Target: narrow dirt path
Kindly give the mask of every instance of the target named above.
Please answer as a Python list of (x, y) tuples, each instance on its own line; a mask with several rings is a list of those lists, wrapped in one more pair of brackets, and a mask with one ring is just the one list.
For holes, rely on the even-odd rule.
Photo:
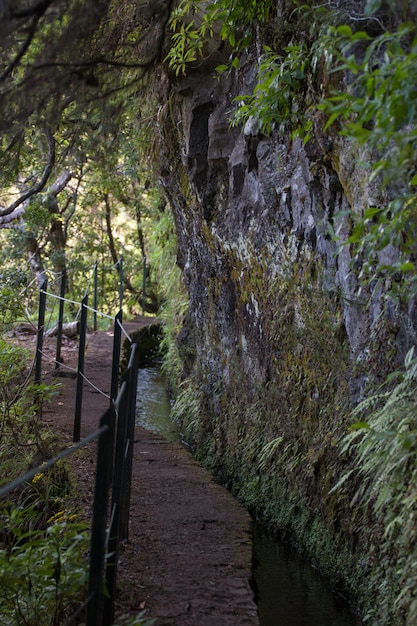
[[(229, 492), (214, 482), (209, 474), (196, 463), (186, 449), (179, 444), (174, 444), (138, 427), (134, 450), (129, 537), (121, 546), (118, 570), (117, 614), (136, 614), (145, 608), (147, 617), (157, 617), (157, 626), (257, 626), (258, 620), (250, 585), (252, 550), (250, 517)], [(95, 429), (102, 413), (108, 406), (108, 399), (96, 389), (109, 394), (113, 333), (109, 331), (89, 334), (84, 374), (94, 386), (86, 383), (84, 389), (81, 431), (82, 438)], [(70, 440), (72, 436), (75, 399), (75, 380), (69, 377), (53, 378), (61, 383), (58, 396), (44, 412), (44, 419), (55, 432)], [(78, 454), (73, 465), (81, 505), (88, 513), (91, 509), (94, 479), (95, 446), (91, 445)], [(77, 355), (76, 343), (69, 340), (62, 350), (65, 366), (75, 367)], [(131, 333), (150, 323), (149, 318), (140, 318), (123, 326)], [(51, 339), (46, 342), (44, 352), (52, 358), (56, 343)], [(44, 376), (49, 380), (54, 366), (45, 361)]]

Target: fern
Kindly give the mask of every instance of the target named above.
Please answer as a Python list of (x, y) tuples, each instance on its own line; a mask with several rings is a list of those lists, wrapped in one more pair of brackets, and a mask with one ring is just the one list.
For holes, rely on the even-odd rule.
[(372, 511), (376, 525), (382, 525), (384, 543), (380, 551), (397, 559), (396, 578), (397, 595), (396, 606), (407, 613), (407, 624), (417, 623), (417, 603), (412, 600), (417, 583), (415, 539), (417, 516), (417, 397), (416, 393), (417, 371), (417, 359), (412, 348), (406, 356), (404, 371), (395, 373), (391, 378), (392, 389), (369, 397), (359, 404), (352, 414), (358, 420), (342, 441), (342, 452), (353, 456), (355, 467), (342, 476), (332, 491), (346, 490), (349, 479), (356, 470), (362, 479), (351, 500), (352, 505), (362, 505)]

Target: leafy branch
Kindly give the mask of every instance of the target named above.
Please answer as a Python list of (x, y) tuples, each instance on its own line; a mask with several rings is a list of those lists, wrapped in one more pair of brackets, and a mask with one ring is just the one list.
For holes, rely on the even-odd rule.
[[(347, 243), (355, 247), (354, 262), (365, 258), (361, 277), (367, 281), (375, 281), (384, 275), (391, 277), (393, 290), (400, 297), (409, 298), (417, 293), (415, 235), (417, 199), (417, 156), (415, 150), (417, 135), (417, 30), (414, 24), (403, 24), (394, 33), (386, 32), (373, 38), (363, 31), (354, 33), (347, 25), (329, 29), (323, 45), (331, 45), (338, 63), (331, 72), (343, 71), (352, 78), (347, 90), (333, 92), (317, 107), (329, 117), (325, 129), (337, 122), (340, 134), (366, 148), (369, 160), (361, 165), (369, 171), (369, 183), (376, 179), (380, 187), (386, 190), (387, 202), (383, 205), (370, 207), (360, 216), (355, 218), (355, 225)], [(389, 264), (380, 263), (381, 254), (389, 246), (393, 246), (398, 252), (398, 260)]]
[(238, 3), (233, 0), (216, 0), (212, 3), (207, 4), (199, 0), (181, 0), (178, 5), (172, 13), (169, 23), (171, 32), (171, 46), (164, 60), (177, 76), (181, 74), (185, 75), (190, 66), (197, 61), (204, 58), (206, 44), (210, 41), (217, 38), (220, 42), (226, 42), (230, 48), (229, 65), (217, 66), (219, 71), (239, 66), (239, 55), (252, 41), (254, 31), (253, 26), (255, 22), (263, 22), (268, 20), (274, 3), (270, 0), (263, 0), (259, 3), (252, 0), (244, 0)]

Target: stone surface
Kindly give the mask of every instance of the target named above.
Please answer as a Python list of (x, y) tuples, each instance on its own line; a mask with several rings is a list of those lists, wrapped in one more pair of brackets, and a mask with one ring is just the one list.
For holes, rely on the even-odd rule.
[[(360, 162), (370, 156), (341, 137), (326, 134), (319, 116), (315, 120), (312, 139), (308, 144), (276, 131), (266, 138), (252, 119), (240, 128), (230, 127), (230, 117), (241, 93), (250, 93), (256, 82), (257, 49), (253, 49), (236, 72), (227, 73), (219, 79), (203, 71), (171, 84), (172, 116), (165, 125), (165, 135), (173, 141), (161, 153), (161, 181), (172, 206), (178, 238), (178, 259), (189, 296), (189, 307), (177, 345), (184, 362), (183, 377), (190, 390), (190, 407), (183, 419), (184, 429), (198, 456), (247, 503), (269, 519), (308, 551), (312, 557), (353, 594), (359, 589), (349, 565), (363, 573), (368, 545), (366, 537), (357, 537), (351, 523), (350, 496), (337, 498), (331, 490), (346, 467), (335, 447), (346, 430), (351, 407), (362, 398), (369, 383), (380, 384), (390, 371), (400, 366), (409, 348), (417, 344), (416, 303), (399, 306), (387, 296), (387, 283), (372, 292), (358, 282), (362, 266), (352, 265), (352, 251), (347, 241), (352, 231), (352, 217), (384, 202), (384, 196)], [(391, 263), (398, 257), (395, 248), (386, 248), (379, 261)], [(341, 553), (352, 555), (352, 561), (337, 562)], [(358, 3), (342, 3), (346, 10), (354, 10)], [(323, 537), (328, 538), (328, 553), (323, 548)], [(313, 538), (311, 528), (321, 528)]]

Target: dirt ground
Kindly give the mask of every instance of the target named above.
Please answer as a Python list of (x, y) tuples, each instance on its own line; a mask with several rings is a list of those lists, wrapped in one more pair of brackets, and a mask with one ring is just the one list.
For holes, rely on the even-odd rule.
[[(252, 552), (250, 516), (226, 490), (214, 483), (210, 475), (197, 464), (183, 446), (171, 443), (148, 431), (137, 427), (134, 452), (129, 537), (121, 546), (118, 570), (117, 616), (128, 614), (135, 615), (144, 609), (147, 617), (156, 617), (156, 626), (254, 626), (258, 624), (257, 612), (250, 586)], [(81, 437), (85, 437), (97, 427), (100, 416), (108, 406), (108, 395), (110, 386), (113, 333), (109, 331), (88, 334), (85, 366), (85, 375), (94, 386), (85, 382), (82, 409)], [(77, 340), (64, 340), (62, 355), (64, 362), (60, 370), (69, 373), (67, 377), (53, 378), (60, 383), (59, 394), (44, 411), (43, 418), (64, 441), (72, 442), (76, 382), (67, 367), (76, 368), (78, 349)], [(73, 464), (80, 504), (87, 513), (91, 511), (96, 450), (92, 444), (77, 454)], [(56, 339), (48, 338), (44, 344), (43, 377), (49, 381), (54, 368)], [(150, 318), (139, 318), (123, 325), (129, 334), (148, 324)]]

